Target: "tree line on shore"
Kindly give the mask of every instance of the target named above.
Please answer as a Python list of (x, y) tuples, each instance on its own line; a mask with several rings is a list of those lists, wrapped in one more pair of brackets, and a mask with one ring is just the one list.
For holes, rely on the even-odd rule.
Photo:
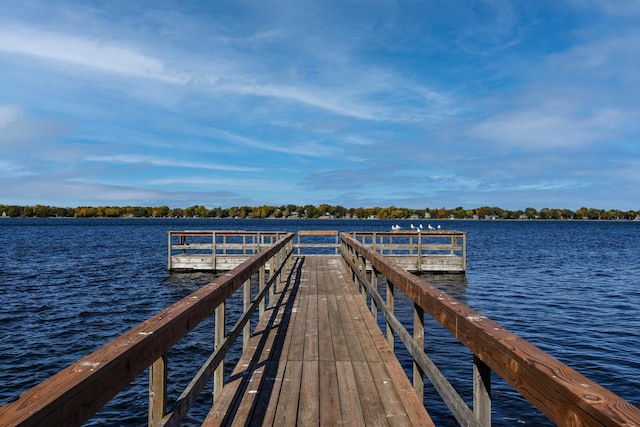
[(457, 207), (452, 209), (438, 208), (411, 209), (392, 206), (388, 207), (354, 208), (324, 204), (318, 206), (310, 205), (299, 206), (290, 204), (278, 206), (266, 205), (254, 207), (248, 206), (237, 206), (226, 208), (217, 207), (209, 209), (201, 205), (196, 205), (185, 208), (126, 206), (122, 207), (116, 206), (81, 206), (73, 208), (52, 207), (38, 204), (33, 206), (0, 205), (0, 216), (5, 217), (78, 217), (83, 218), (98, 217), (163, 217), (238, 218), (289, 218), (312, 219), (325, 218), (366, 219), (370, 218), (381, 219), (550, 219), (563, 220), (580, 219), (603, 220), (640, 220), (640, 211), (623, 211), (615, 209), (600, 209), (583, 207), (577, 210), (549, 208), (536, 209), (529, 207), (523, 210), (511, 210), (487, 206), (471, 209)]

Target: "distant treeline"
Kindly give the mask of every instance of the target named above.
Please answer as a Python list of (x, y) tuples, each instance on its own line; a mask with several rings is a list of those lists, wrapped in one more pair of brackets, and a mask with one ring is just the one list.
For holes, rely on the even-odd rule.
[(299, 218), (304, 219), (327, 218), (364, 219), (370, 218), (383, 219), (555, 219), (559, 220), (580, 219), (603, 220), (640, 220), (640, 211), (624, 211), (613, 209), (607, 210), (583, 207), (575, 211), (568, 209), (544, 208), (538, 210), (530, 207), (523, 210), (508, 210), (497, 207), (481, 207), (473, 209), (458, 207), (453, 209), (437, 208), (412, 209), (395, 207), (349, 208), (324, 204), (318, 206), (310, 205), (299, 206), (295, 205), (271, 206), (266, 205), (255, 207), (245, 206), (225, 208), (220, 207), (209, 209), (204, 206), (196, 205), (185, 208), (125, 206), (124, 207), (110, 206), (64, 208), (40, 205), (28, 206), (0, 205), (0, 216), (5, 217), (175, 217), (228, 218)]

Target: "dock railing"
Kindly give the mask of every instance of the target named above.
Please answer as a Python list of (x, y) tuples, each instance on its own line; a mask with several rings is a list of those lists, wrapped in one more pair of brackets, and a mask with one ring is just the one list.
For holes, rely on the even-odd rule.
[(298, 230), (297, 235), (297, 241), (295, 245), (296, 250), (296, 254), (300, 255), (329, 254), (338, 254), (340, 249), (339, 234), (337, 230)]
[[(394, 349), (394, 336), (398, 336), (413, 358), (415, 391), (423, 399), (424, 375), (426, 375), (460, 424), (467, 426), (491, 426), (491, 371), (495, 372), (553, 422), (562, 426), (640, 426), (640, 409), (589, 379), (535, 346), (414, 275), (391, 262), (382, 255), (357, 240), (351, 233), (341, 233), (342, 256), (351, 270), (353, 280), (360, 288), (364, 299), (371, 301), (371, 310), (375, 317), (378, 308), (386, 318), (386, 334), (390, 347)], [(424, 317), (425, 311), (473, 353), (473, 375), (469, 380), (473, 382), (473, 409), (469, 407), (424, 351)], [(397, 287), (414, 302), (413, 337), (394, 315), (394, 292)], [(386, 300), (377, 292), (379, 275), (387, 279)], [(367, 274), (368, 267), (372, 269), (371, 276)]]
[[(183, 266), (176, 261), (181, 259), (176, 257), (183, 256), (190, 259), (189, 267), (194, 269), (217, 270), (221, 263), (219, 258), (246, 257), (258, 253), (261, 249), (274, 243), (287, 233), (283, 232), (256, 232), (240, 230), (184, 230), (180, 231), (167, 231), (168, 266), (168, 270), (179, 269)], [(231, 263), (234, 267), (240, 261), (236, 260)]]
[(466, 272), (466, 232), (450, 230), (423, 230), (419, 229), (415, 231), (408, 230), (387, 232), (356, 232), (350, 233), (352, 237), (370, 249), (383, 255), (405, 269), (411, 271)]
[[(28, 425), (65, 426), (79, 426), (91, 418), (118, 393), (149, 368), (149, 403), (148, 426), (178, 426), (212, 376), (214, 397), (222, 390), (225, 357), (237, 339), (243, 335), (243, 347), (247, 345), (251, 332), (251, 316), (257, 309), (262, 315), (268, 294), (270, 304), (275, 298), (274, 294), (283, 274), (291, 266), (294, 234), (281, 234), (279, 240), (256, 254), (239, 266), (115, 339), (99, 349), (22, 394), (17, 400), (0, 407), (0, 426)], [(211, 315), (215, 315), (214, 350), (169, 411), (167, 407), (167, 384), (170, 370), (168, 352), (193, 329)], [(225, 302), (243, 285), (243, 313), (226, 334)], [(251, 277), (258, 275), (259, 292), (251, 299)], [(266, 279), (265, 266), (268, 262), (274, 267)]]

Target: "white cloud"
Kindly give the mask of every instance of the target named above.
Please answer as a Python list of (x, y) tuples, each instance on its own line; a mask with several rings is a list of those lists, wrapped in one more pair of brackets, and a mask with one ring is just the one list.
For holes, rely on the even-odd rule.
[(84, 67), (91, 68), (106, 72), (165, 81), (172, 83), (185, 83), (185, 78), (169, 71), (166, 63), (158, 59), (139, 52), (129, 47), (106, 41), (52, 32), (40, 31), (22, 27), (0, 28), (0, 51), (13, 54), (25, 55), (42, 59), (58, 61)]
[(115, 163), (135, 164), (175, 168), (214, 170), (233, 172), (258, 172), (263, 169), (257, 168), (219, 164), (211, 162), (195, 162), (182, 160), (166, 159), (144, 155), (104, 155), (102, 156), (89, 156), (84, 160), (92, 162)]
[(590, 114), (580, 115), (575, 112), (560, 111), (549, 107), (541, 107), (537, 109), (522, 110), (512, 113), (507, 113), (490, 118), (479, 123), (470, 129), (469, 134), (471, 138), (478, 139), (504, 147), (517, 148), (533, 151), (564, 147), (564, 148), (579, 147), (599, 141), (611, 134), (610, 128), (615, 126), (624, 115), (619, 112), (606, 110)]

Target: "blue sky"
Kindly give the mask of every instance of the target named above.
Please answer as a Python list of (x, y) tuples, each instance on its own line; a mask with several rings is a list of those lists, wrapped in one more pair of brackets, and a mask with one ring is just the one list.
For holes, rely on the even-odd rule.
[(184, 207), (201, 203), (209, 208), (247, 205), (316, 204), (326, 203), (348, 207), (399, 206), (412, 208), (497, 206), (508, 209), (563, 208), (640, 209), (640, 1), (548, 0), (514, 1), (496, 0), (182, 1), (0, 1), (0, 203), (27, 205), (142, 205)]

